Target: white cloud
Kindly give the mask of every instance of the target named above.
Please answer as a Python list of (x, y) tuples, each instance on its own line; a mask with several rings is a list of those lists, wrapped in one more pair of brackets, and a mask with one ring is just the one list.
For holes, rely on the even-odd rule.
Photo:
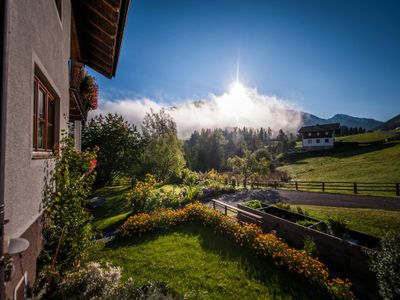
[(182, 138), (187, 138), (194, 130), (204, 128), (218, 128), (233, 127), (237, 126), (241, 127), (245, 126), (254, 128), (270, 126), (274, 130), (282, 129), (291, 131), (297, 129), (301, 124), (302, 119), (298, 107), (288, 101), (280, 99), (274, 96), (262, 95), (255, 89), (236, 84), (232, 88), (229, 92), (219, 95), (210, 94), (207, 99), (195, 100), (189, 100), (177, 104), (173, 106), (159, 103), (147, 98), (137, 99), (124, 99), (112, 101), (101, 99), (99, 108), (91, 113), (91, 115), (111, 113), (119, 113), (127, 120), (137, 125), (140, 125), (146, 113), (152, 109), (157, 112), (164, 107), (177, 123), (178, 135)]

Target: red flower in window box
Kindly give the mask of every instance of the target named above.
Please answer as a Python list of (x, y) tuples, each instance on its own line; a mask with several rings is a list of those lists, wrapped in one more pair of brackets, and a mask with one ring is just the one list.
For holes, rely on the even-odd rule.
[(85, 72), (85, 75), (82, 80), (80, 84), (80, 92), (86, 109), (88, 110), (92, 110), (97, 109), (98, 105), (98, 85), (97, 85), (95, 77), (91, 76), (89, 73)]

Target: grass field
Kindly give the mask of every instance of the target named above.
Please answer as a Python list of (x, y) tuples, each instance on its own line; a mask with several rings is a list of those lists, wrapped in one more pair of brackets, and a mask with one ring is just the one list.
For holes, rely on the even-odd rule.
[(387, 138), (393, 137), (392, 136), (392, 134), (380, 131), (375, 131), (373, 132), (368, 132), (360, 134), (345, 136), (336, 138), (336, 141), (345, 142), (369, 143), (385, 140)]
[(351, 229), (359, 231), (380, 237), (388, 230), (395, 230), (400, 228), (400, 211), (392, 211), (372, 209), (354, 208), (331, 207), (323, 206), (297, 205), (293, 205), (293, 207), (297, 206), (305, 210), (310, 216), (327, 221), (329, 216), (341, 216), (346, 220), (349, 227)]
[(228, 238), (215, 233), (210, 229), (194, 224), (183, 224), (176, 227), (156, 233), (151, 233), (136, 239), (115, 240), (107, 243), (103, 242), (97, 242), (91, 252), (91, 260), (111, 261), (115, 265), (123, 267), (123, 280), (132, 277), (137, 284), (144, 284), (150, 281), (161, 281), (166, 283), (175, 291), (192, 299), (321, 299), (327, 296), (318, 293), (315, 289), (289, 274), (277, 268), (268, 261), (258, 256), (249, 250), (238, 246)]
[[(377, 182), (400, 182), (400, 142), (396, 141), (378, 144), (356, 144), (367, 141), (372, 141), (382, 137), (383, 133), (376, 133), (366, 133), (352, 136), (344, 137), (345, 141), (344, 146), (330, 150), (313, 152), (299, 153), (288, 155), (284, 165), (278, 169), (288, 171), (293, 180), (322, 181)], [(389, 196), (395, 196), (394, 193), (369, 192), (368, 194), (381, 194)], [(354, 145), (346, 146), (347, 142), (351, 142), (355, 143)]]

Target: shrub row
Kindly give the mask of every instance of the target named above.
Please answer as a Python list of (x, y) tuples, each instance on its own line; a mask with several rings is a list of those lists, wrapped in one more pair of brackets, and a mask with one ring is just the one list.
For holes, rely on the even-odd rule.
[(154, 230), (160, 228), (172, 226), (186, 222), (199, 222), (205, 226), (214, 228), (218, 232), (232, 237), (238, 245), (249, 247), (261, 255), (270, 258), (277, 266), (286, 268), (289, 271), (299, 275), (307, 280), (312, 284), (317, 285), (325, 289), (331, 294), (333, 298), (344, 299), (353, 299), (354, 295), (351, 290), (351, 284), (347, 279), (343, 280), (339, 278), (329, 279), (329, 270), (322, 262), (312, 257), (305, 250), (298, 250), (289, 246), (280, 238), (273, 233), (263, 233), (260, 227), (253, 224), (240, 223), (233, 219), (222, 214), (199, 203), (188, 204), (184, 209), (179, 210), (163, 209), (151, 214), (139, 214), (131, 216), (123, 225), (118, 234), (123, 237), (135, 237)]

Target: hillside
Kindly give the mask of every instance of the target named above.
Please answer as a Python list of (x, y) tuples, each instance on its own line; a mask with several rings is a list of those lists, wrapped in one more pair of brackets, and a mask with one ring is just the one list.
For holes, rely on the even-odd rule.
[[(339, 181), (362, 182), (400, 182), (400, 141), (383, 142), (387, 135), (380, 132), (374, 132), (350, 136), (341, 138), (342, 142), (337, 144), (336, 148), (331, 150), (289, 154), (286, 160), (285, 165), (279, 169), (287, 171), (293, 179), (301, 180), (320, 181)], [(377, 141), (382, 141), (381, 143), (377, 143)]]
[(376, 128), (376, 129), (381, 130), (392, 130), (397, 128), (400, 127), (400, 114), (396, 116), (387, 121)]
[(372, 132), (368, 132), (360, 134), (345, 136), (335, 138), (337, 142), (358, 143), (370, 143), (382, 141), (393, 136), (392, 134), (380, 131), (376, 131)]
[(330, 118), (326, 119), (320, 118), (314, 115), (306, 113), (303, 113), (302, 117), (304, 125), (307, 126), (319, 124), (339, 123), (342, 125), (349, 127), (357, 127), (357, 128), (361, 127), (367, 130), (371, 130), (374, 129), (382, 124), (382, 122), (371, 118), (363, 118), (355, 117), (343, 114), (337, 114)]

